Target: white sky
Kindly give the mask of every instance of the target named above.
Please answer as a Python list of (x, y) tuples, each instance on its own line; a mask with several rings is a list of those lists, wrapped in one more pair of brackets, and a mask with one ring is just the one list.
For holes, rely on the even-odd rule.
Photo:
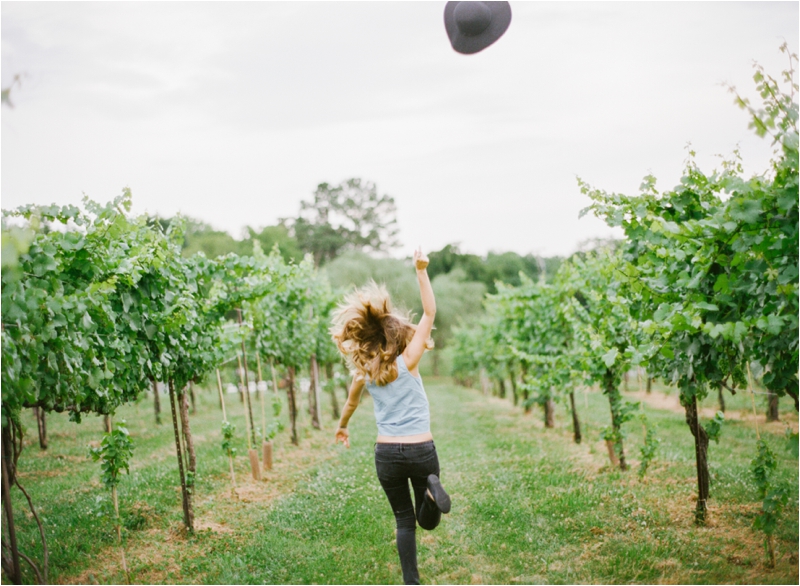
[(784, 40), (798, 52), (798, 2), (541, 3), (511, 1), (513, 20), (504, 37), (481, 53), (465, 56), (451, 50), (443, 25), (444, 2), (175, 2), (1, 2), (2, 27), (2, 86), (7, 87), (15, 74), (24, 74), (23, 85), (12, 92), (13, 109), (2, 109), (2, 208), (31, 203), (79, 203), (83, 194), (104, 202), (131, 187), (136, 211), (171, 215), (180, 211), (239, 236), (243, 225), (262, 226), (298, 213), (300, 200), (309, 199), (317, 184), (361, 176), (396, 199), (403, 256), (419, 244), (429, 251), (457, 241), (465, 251), (484, 254), (489, 250), (568, 255), (585, 238), (611, 234), (601, 220), (577, 215), (589, 202), (577, 188), (576, 175), (605, 190), (635, 193), (645, 173), (655, 173), (662, 189), (672, 188), (681, 175), (689, 141), (706, 170), (739, 145), (749, 173), (766, 170), (771, 150), (767, 141), (755, 138), (722, 82), (734, 84), (744, 95), (753, 96), (753, 60), (777, 77), (789, 62), (777, 49)]

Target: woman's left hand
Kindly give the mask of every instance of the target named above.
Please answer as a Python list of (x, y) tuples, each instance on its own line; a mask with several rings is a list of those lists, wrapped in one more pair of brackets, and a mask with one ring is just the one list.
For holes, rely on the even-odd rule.
[(350, 447), (349, 437), (349, 433), (347, 429), (339, 427), (336, 432), (335, 439), (335, 444), (342, 442), (346, 448)]

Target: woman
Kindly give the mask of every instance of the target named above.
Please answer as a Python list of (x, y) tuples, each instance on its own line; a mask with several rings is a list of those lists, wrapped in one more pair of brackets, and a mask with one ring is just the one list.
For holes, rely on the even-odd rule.
[[(349, 448), (348, 422), (358, 406), (365, 386), (373, 398), (378, 434), (375, 446), (375, 462), (378, 477), (395, 515), (397, 530), (397, 546), (405, 584), (419, 584), (415, 532), (417, 521), (423, 529), (431, 530), (438, 526), (442, 514), (450, 511), (450, 497), (439, 482), (440, 468), (430, 428), (429, 405), (417, 367), (425, 350), (434, 347), (430, 337), (436, 309), (435, 299), (427, 272), (428, 258), (417, 249), (414, 258), (424, 314), (416, 327), (409, 319), (394, 312), (387, 291), (373, 283), (349, 296), (336, 314), (331, 332), (340, 350), (346, 357), (354, 373), (354, 377), (335, 437), (336, 443), (341, 442)], [(409, 491), (409, 479), (414, 491), (414, 504)]]

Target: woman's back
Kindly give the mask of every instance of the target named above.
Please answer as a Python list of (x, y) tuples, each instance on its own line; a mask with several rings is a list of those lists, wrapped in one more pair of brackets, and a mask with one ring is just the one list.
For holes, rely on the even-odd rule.
[(401, 354), (397, 359), (397, 378), (386, 385), (380, 386), (371, 382), (366, 382), (366, 387), (373, 399), (376, 420), (379, 436), (410, 436), (430, 432), (430, 417), (428, 401), (421, 378), (415, 376), (410, 373)]

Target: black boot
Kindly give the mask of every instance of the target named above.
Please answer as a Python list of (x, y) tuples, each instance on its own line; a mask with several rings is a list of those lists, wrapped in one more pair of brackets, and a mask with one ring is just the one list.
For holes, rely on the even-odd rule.
[(449, 513), (451, 507), (451, 503), (449, 495), (442, 486), (438, 476), (431, 474), (428, 477), (427, 484), (429, 496), (433, 501), (442, 513)]

